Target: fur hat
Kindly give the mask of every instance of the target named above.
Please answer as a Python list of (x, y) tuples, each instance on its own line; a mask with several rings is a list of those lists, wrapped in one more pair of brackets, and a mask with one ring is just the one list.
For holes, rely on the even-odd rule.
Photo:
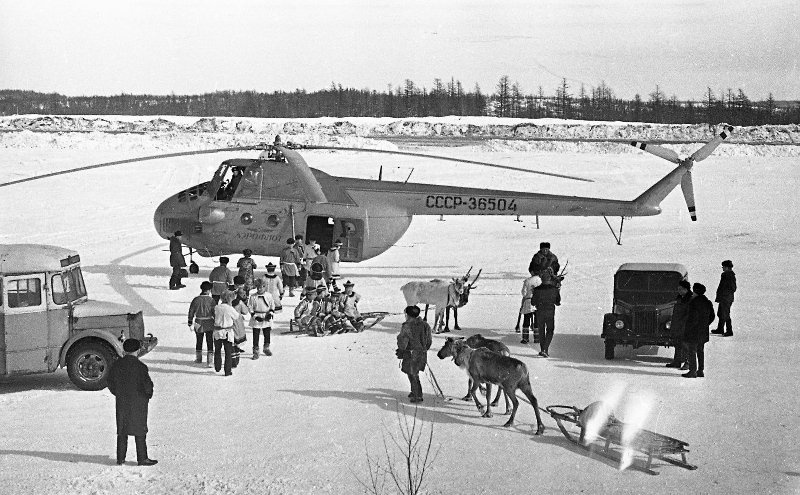
[(269, 262), (265, 267), (267, 270), (268, 271), (274, 271), (276, 267), (277, 266), (272, 263), (273, 262)]
[(230, 258), (222, 256), (224, 257), (219, 257), (221, 258), (219, 260), (221, 264), (227, 264), (229, 261), (229, 259)]
[(545, 248), (549, 249), (551, 246), (549, 242), (541, 242), (540, 245), (540, 249), (544, 249)]
[(723, 267), (726, 267), (733, 268), (733, 264), (731, 260), (726, 260), (721, 263), (722, 268)]
[(209, 281), (203, 281), (200, 285), (201, 292), (202, 291), (208, 291), (212, 289), (213, 287), (213, 283)]
[(420, 313), (420, 311), (419, 307), (418, 307), (414, 305), (410, 306), (407, 306), (404, 311), (406, 315), (410, 316), (414, 318), (418, 317)]
[(182, 236), (182, 232), (180, 230), (176, 230), (174, 233), (175, 238), (176, 237), (178, 237)]
[(289, 244), (294, 244), (295, 242), (295, 240), (291, 237), (287, 239), (286, 243)]
[(237, 275), (235, 277), (234, 275), (233, 281), (235, 285), (242, 285), (245, 283), (245, 279), (243, 276)]
[(706, 293), (706, 287), (702, 284), (698, 283), (694, 283), (692, 287), (693, 292), (697, 294), (702, 295)]
[(689, 291), (691, 291), (691, 284), (686, 280), (681, 280), (679, 283), (679, 287), (682, 287)]
[(131, 338), (124, 341), (123, 346), (123, 351), (130, 353), (137, 351), (141, 348), (141, 343), (138, 339)]

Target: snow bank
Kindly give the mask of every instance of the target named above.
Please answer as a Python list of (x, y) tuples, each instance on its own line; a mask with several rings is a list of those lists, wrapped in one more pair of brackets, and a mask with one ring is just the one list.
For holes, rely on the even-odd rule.
[[(217, 146), (223, 147), (272, 141), (278, 133), (289, 140), (309, 144), (331, 144), (345, 146), (392, 147), (379, 141), (396, 141), (414, 144), (414, 139), (424, 139), (426, 144), (439, 143), (479, 145), (484, 151), (560, 151), (602, 153), (630, 152), (626, 142), (633, 140), (664, 142), (682, 145), (708, 141), (721, 130), (721, 125), (689, 124), (666, 124), (476, 117), (411, 118), (407, 119), (371, 118), (266, 119), (262, 118), (192, 117), (159, 116), (155, 118), (123, 116), (56, 116), (25, 115), (0, 117), (0, 148), (40, 147), (90, 149), (100, 140), (114, 148), (115, 141), (130, 146), (159, 150), (192, 147)], [(797, 156), (800, 152), (796, 146), (800, 141), (800, 125), (765, 126), (737, 127), (729, 142), (737, 146), (727, 146), (724, 155)], [(125, 135), (119, 138), (109, 137), (119, 134)]]

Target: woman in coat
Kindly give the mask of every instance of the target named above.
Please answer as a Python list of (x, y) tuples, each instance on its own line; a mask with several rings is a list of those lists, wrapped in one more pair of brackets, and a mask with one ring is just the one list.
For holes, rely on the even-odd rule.
[(243, 258), (240, 258), (237, 263), (238, 271), (238, 275), (244, 279), (244, 285), (247, 295), (254, 288), (254, 271), (256, 268), (256, 264), (251, 257), (253, 251), (249, 249), (243, 249)]
[(692, 286), (693, 296), (689, 302), (684, 333), (684, 348), (689, 365), (689, 371), (681, 376), (688, 378), (704, 377), (704, 344), (709, 341), (709, 326), (715, 319), (713, 304), (705, 297), (706, 287), (702, 284), (696, 283)]

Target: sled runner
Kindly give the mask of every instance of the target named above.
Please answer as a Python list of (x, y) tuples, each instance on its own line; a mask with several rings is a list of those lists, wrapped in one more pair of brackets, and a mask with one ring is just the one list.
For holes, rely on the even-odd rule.
[[(546, 412), (550, 414), (556, 422), (563, 435), (571, 442), (589, 451), (618, 462), (622, 459), (622, 452), (626, 445), (623, 440), (623, 430), (627, 425), (611, 415), (599, 430), (596, 442), (587, 442), (585, 438), (585, 428), (581, 423), (581, 414), (584, 410), (571, 406), (554, 405), (546, 407)], [(654, 458), (691, 470), (696, 470), (697, 466), (689, 464), (686, 459), (688, 443), (647, 430), (641, 429), (627, 443), (627, 447), (646, 456), (646, 462), (632, 460), (631, 467), (653, 475), (659, 475), (652, 469), (652, 462)], [(579, 427), (577, 432), (574, 427), (567, 427), (566, 422)], [(681, 459), (670, 457), (679, 454)], [(616, 450), (613, 445), (621, 447)]]

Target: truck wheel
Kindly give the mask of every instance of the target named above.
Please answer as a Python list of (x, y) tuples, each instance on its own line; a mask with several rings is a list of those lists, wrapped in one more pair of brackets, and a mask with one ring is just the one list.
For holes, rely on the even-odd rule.
[(90, 341), (77, 344), (69, 353), (67, 360), (67, 369), (70, 380), (80, 389), (90, 391), (100, 390), (106, 387), (108, 377), (112, 364), (118, 357), (111, 347), (104, 343)]
[(606, 339), (605, 342), (605, 359), (609, 360), (613, 360), (614, 359), (614, 355), (615, 341), (610, 339)]

